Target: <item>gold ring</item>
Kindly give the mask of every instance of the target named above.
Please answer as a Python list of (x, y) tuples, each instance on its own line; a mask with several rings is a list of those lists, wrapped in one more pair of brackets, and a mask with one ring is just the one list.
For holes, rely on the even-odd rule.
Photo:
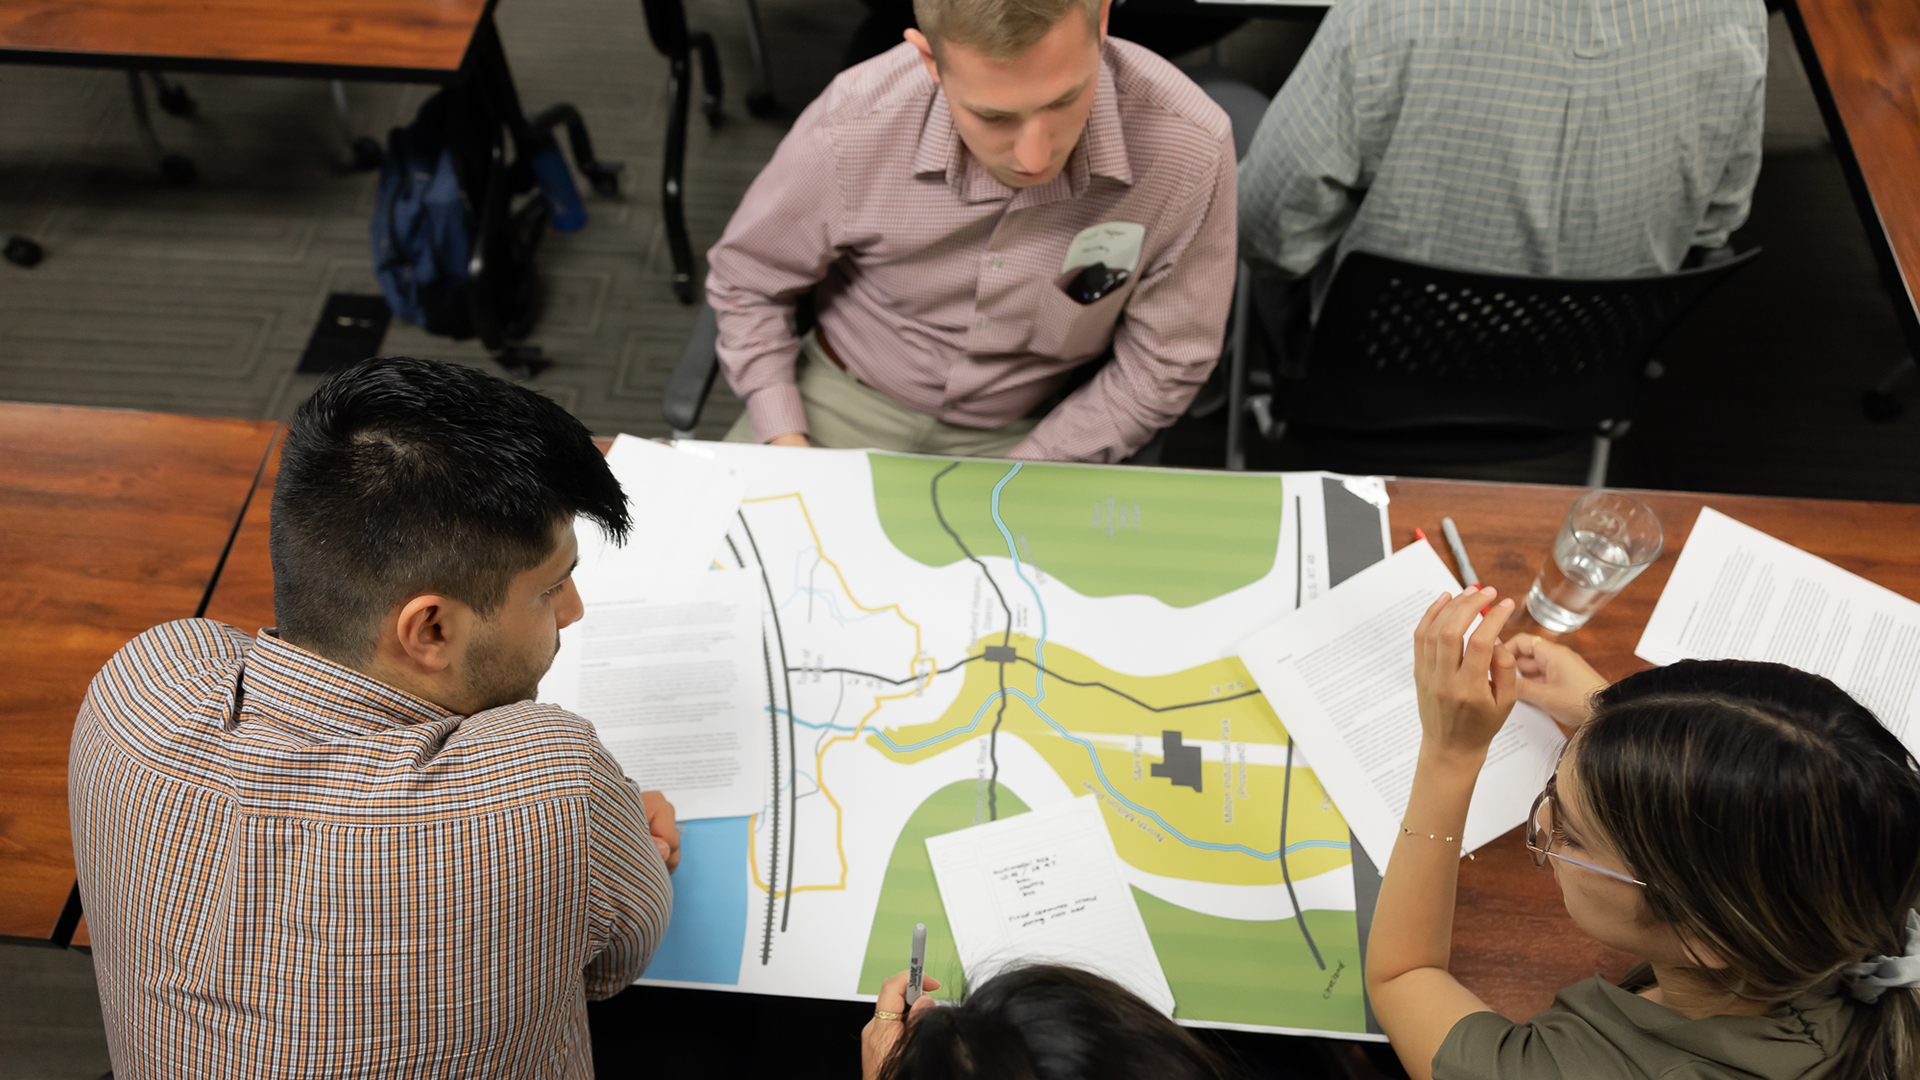
[(904, 1013), (885, 1011), (876, 1009), (874, 1015), (874, 1019), (886, 1021), (902, 1021)]

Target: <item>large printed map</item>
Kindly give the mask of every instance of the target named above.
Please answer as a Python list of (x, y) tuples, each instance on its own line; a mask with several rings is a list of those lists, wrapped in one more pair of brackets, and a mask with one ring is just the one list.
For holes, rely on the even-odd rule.
[(749, 494), (714, 561), (723, 571), (756, 575), (763, 587), (766, 801), (757, 815), (686, 822), (672, 925), (643, 982), (830, 998), (869, 996), (905, 963), (913, 924), (929, 925), (928, 970), (955, 994), (964, 984), (924, 844), (926, 837), (1087, 794), (1098, 799), (1184, 1022), (1347, 1034), (1367, 1031), (1349, 829), (1232, 651), (1240, 640), (1385, 553), (1383, 500), (1364, 484), (1322, 474), (1219, 474), (688, 443), (683, 449), (724, 459), (750, 477)]

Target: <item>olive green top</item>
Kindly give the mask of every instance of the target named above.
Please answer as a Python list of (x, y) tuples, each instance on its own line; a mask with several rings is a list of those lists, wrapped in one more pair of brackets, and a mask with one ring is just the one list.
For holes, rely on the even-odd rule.
[(1432, 1063), (1434, 1080), (1751, 1080), (1839, 1080), (1836, 1066), (1856, 1005), (1845, 997), (1806, 997), (1761, 1016), (1715, 1016), (1693, 1021), (1632, 991), (1652, 983), (1643, 964), (1617, 986), (1595, 976), (1563, 990), (1549, 1009), (1518, 1025), (1491, 1011), (1471, 1014), (1454, 1025)]

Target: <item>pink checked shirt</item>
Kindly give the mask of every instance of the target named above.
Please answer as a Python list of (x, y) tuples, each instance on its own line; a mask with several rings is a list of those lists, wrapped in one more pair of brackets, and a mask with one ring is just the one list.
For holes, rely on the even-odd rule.
[[(708, 295), (718, 315), (720, 361), (735, 391), (746, 401), (757, 439), (808, 431), (795, 381), (794, 301), (812, 288), (820, 329), (852, 374), (905, 407), (956, 425), (990, 428), (1021, 418), (1059, 388), (1070, 370), (1112, 348), (1114, 360), (1049, 414), (1010, 456), (1023, 459), (1119, 461), (1180, 415), (1218, 359), (1236, 268), (1236, 175), (1230, 125), (1224, 113), (1180, 71), (1140, 46), (1109, 38), (1087, 127), (1060, 177), (1018, 192), (1003, 185), (965, 150), (943, 96), (907, 43), (843, 73), (807, 108), (750, 189), (709, 258)], [(1060, 288), (1069, 247), (1082, 229), (1114, 221), (1145, 226), (1138, 264), (1125, 285), (1091, 305), (1078, 304)]]

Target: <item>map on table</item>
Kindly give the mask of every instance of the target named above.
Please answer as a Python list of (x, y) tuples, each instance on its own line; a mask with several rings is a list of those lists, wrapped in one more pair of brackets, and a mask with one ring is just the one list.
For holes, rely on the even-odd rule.
[(947, 459), (865, 452), (683, 442), (683, 449), (724, 459), (749, 477), (749, 492), (714, 564), (759, 577), (765, 592), (766, 801), (757, 815), (685, 822), (672, 925), (642, 982), (824, 998), (869, 998), (906, 963), (914, 923), (928, 924), (927, 970), (955, 997), (964, 983), (924, 842), (926, 838), (1091, 793), (1098, 799), (1183, 1020), (1203, 1025), (1366, 1034), (1358, 907), (1369, 910), (1371, 867), (1362, 860), (1360, 905), (1349, 829), (1233, 652), (1243, 638), (1381, 557), (1387, 549), (1383, 485), (1324, 474), (1244, 474)]

